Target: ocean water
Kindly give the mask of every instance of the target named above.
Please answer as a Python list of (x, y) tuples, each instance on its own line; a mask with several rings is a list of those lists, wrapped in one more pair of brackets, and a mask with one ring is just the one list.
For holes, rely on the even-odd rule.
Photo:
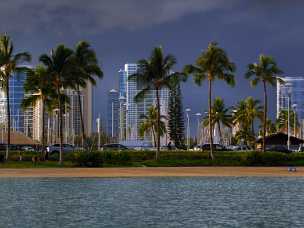
[(268, 227), (304, 227), (304, 178), (218, 177), (212, 177), (174, 178), (166, 177), (164, 178), (114, 178), (96, 179), (89, 178), (21, 179), (15, 178), (0, 179), (0, 227), (139, 227)]

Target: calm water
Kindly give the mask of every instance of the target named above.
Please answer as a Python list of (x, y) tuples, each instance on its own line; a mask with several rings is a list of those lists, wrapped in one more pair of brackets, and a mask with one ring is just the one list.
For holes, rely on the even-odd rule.
[(143, 178), (135, 179), (131, 178), (121, 179), (0, 179), (0, 227), (133, 227), (304, 227), (304, 178), (205, 178)]

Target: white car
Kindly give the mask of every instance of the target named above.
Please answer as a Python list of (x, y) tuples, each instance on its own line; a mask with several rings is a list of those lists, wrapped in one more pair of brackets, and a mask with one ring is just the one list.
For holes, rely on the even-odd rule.
[[(47, 147), (47, 152), (50, 153), (59, 153), (60, 151), (60, 144), (54, 144)], [(68, 144), (62, 144), (62, 150), (64, 153), (69, 152), (73, 152), (75, 149), (76, 148), (72, 145)]]

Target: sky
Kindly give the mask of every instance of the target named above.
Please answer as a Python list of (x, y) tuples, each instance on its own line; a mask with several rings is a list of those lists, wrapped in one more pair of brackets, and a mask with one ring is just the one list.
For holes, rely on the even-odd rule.
[[(100, 113), (105, 119), (106, 113), (107, 92), (113, 88), (118, 89), (118, 71), (126, 63), (132, 63), (149, 56), (153, 47), (162, 46), (166, 54), (174, 54), (178, 61), (174, 71), (180, 71), (185, 64), (193, 63), (198, 56), (207, 46), (209, 42), (215, 41), (226, 50), (232, 61), (237, 65), (236, 79), (237, 85), (232, 89), (224, 83), (219, 81), (215, 82), (213, 97), (219, 96), (223, 98), (228, 107), (249, 96), (253, 96), (259, 99), (263, 97), (261, 85), (254, 89), (250, 87), (248, 80), (244, 79), (244, 73), (247, 65), (256, 61), (259, 54), (272, 55), (286, 76), (303, 76), (304, 30), (304, 1), (300, 0), (152, 0), (54, 0), (50, 1), (36, 0), (0, 0), (0, 33), (6, 33), (11, 36), (17, 51), (29, 51), (33, 57), (32, 65), (37, 64), (39, 56), (43, 53), (49, 53), (51, 49), (62, 43), (72, 48), (80, 40), (88, 40), (95, 50), (104, 73), (104, 79), (99, 81), (94, 90), (94, 119)], [(193, 130), (196, 123), (194, 113), (207, 111), (207, 84), (203, 83), (201, 87), (196, 86), (191, 77), (187, 82), (182, 85), (183, 97), (183, 106), (191, 109), (193, 114), (191, 121)], [(269, 88), (269, 116), (275, 118), (276, 101), (275, 88)]]

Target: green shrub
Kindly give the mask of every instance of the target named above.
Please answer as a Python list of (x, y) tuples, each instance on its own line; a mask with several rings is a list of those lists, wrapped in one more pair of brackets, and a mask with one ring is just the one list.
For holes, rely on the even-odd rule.
[(245, 165), (254, 166), (270, 166), (287, 165), (291, 162), (290, 161), (289, 155), (283, 153), (277, 152), (252, 152), (248, 154), (247, 155), (245, 159)]
[(84, 167), (102, 167), (103, 165), (103, 154), (100, 152), (77, 152), (73, 153), (73, 162), (75, 162), (77, 166)]

